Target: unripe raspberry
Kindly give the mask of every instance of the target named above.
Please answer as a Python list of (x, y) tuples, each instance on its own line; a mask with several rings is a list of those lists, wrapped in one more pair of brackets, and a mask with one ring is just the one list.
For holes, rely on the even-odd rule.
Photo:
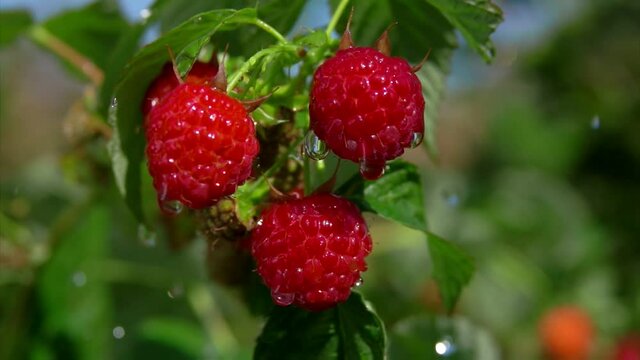
[(234, 193), (238, 185), (242, 184), (250, 175), (253, 161), (258, 153), (259, 147), (253, 121), (241, 103), (222, 92), (208, 86), (185, 83), (174, 89), (158, 104), (149, 113), (145, 126), (145, 133), (147, 141), (146, 151), (149, 171), (153, 179), (153, 183), (158, 195), (159, 203), (178, 201), (191, 208), (198, 209), (213, 205), (218, 199)]
[(367, 178), (376, 178), (381, 175), (386, 161), (391, 160), (401, 155), (407, 147), (416, 146), (422, 141), (424, 130), (424, 109), (425, 103), (422, 95), (420, 81), (406, 60), (388, 56), (373, 48), (357, 47), (351, 47), (338, 51), (335, 56), (325, 61), (315, 72), (311, 89), (310, 110), (310, 126), (317, 136), (339, 157), (361, 164), (361, 173)]
[(546, 353), (552, 360), (583, 360), (588, 359), (591, 345), (594, 339), (594, 328), (590, 318), (582, 309), (574, 306), (564, 306), (555, 308), (546, 313), (540, 323), (539, 330), (540, 339)]
[(353, 286), (358, 284), (361, 272), (366, 271), (365, 257), (371, 252), (372, 242), (366, 224), (357, 207), (352, 203), (335, 195), (321, 194), (274, 204), (263, 212), (257, 226), (251, 233), (252, 254), (256, 262), (258, 272), (271, 292), (274, 302), (282, 307), (293, 304), (306, 309), (316, 311), (325, 309), (347, 300)]

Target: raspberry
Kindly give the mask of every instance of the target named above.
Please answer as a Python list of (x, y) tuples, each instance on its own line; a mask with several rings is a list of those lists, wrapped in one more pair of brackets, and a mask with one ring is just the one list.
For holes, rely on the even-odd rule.
[(310, 126), (320, 140), (324, 141), (333, 152), (340, 157), (360, 164), (361, 173), (366, 178), (375, 179), (381, 175), (386, 161), (393, 159), (401, 155), (406, 147), (416, 146), (421, 142), (424, 131), (424, 101), (419, 80), (406, 60), (388, 56), (373, 48), (357, 47), (351, 47), (338, 51), (335, 56), (325, 61), (315, 72), (312, 84), (309, 110), (310, 114)]
[[(142, 111), (145, 116), (150, 112), (152, 108), (160, 102), (167, 94), (180, 85), (179, 79), (176, 76), (171, 62), (166, 62), (161, 71), (161, 72), (149, 86), (146, 93), (142, 106)], [(191, 84), (207, 85), (211, 85), (215, 76), (218, 71), (218, 64), (214, 55), (211, 61), (207, 63), (199, 61), (194, 63), (184, 82)]]
[(170, 202), (178, 201), (191, 208), (198, 209), (211, 206), (220, 198), (234, 193), (237, 187), (249, 177), (254, 159), (258, 153), (259, 146), (255, 133), (253, 121), (241, 103), (222, 92), (208, 86), (185, 83), (180, 85), (173, 90), (158, 104), (149, 113), (145, 128), (147, 143), (146, 151), (149, 171), (161, 205)]
[(550, 359), (565, 360), (574, 360), (587, 359), (590, 351), (590, 347), (594, 339), (594, 328), (590, 318), (582, 309), (574, 306), (564, 306), (555, 308), (546, 313), (540, 324), (539, 329), (540, 338), (545, 351)]
[(365, 258), (371, 251), (372, 243), (367, 227), (357, 207), (352, 203), (335, 195), (319, 194), (274, 204), (264, 211), (251, 235), (252, 254), (256, 262), (258, 272), (267, 286), (271, 289), (271, 296), (275, 303), (281, 306), (293, 304), (312, 311), (322, 310), (344, 301), (349, 297), (352, 287), (358, 283), (361, 273), (367, 269)]

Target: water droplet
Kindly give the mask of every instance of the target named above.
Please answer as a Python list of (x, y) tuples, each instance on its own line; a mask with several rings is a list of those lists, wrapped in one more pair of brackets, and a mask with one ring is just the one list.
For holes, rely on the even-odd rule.
[(291, 293), (281, 293), (276, 291), (272, 291), (271, 296), (275, 303), (280, 306), (286, 306), (290, 305), (294, 302), (295, 296), (295, 294)]
[(148, 229), (147, 227), (143, 225), (139, 225), (138, 230), (138, 236), (143, 245), (147, 247), (155, 247), (156, 245), (156, 234)]
[(125, 329), (121, 326), (117, 326), (113, 328), (112, 333), (114, 338), (117, 339), (122, 339), (125, 335)]
[(201, 22), (203, 20), (202, 17), (203, 16), (198, 16), (195, 20), (196, 24), (197, 22)]
[(167, 294), (169, 298), (174, 299), (181, 297), (184, 293), (184, 288), (182, 284), (177, 284), (167, 291)]
[(304, 150), (306, 155), (310, 158), (314, 160), (321, 160), (325, 158), (328, 154), (328, 150), (325, 143), (319, 139), (313, 131), (309, 131), (305, 138), (304, 143)]
[(456, 193), (445, 192), (443, 195), (448, 205), (452, 207), (456, 207), (459, 205), (460, 201), (460, 196)]
[(150, 9), (145, 8), (140, 11), (140, 16), (143, 20), (147, 20), (151, 15), (152, 14), (150, 10)]
[(597, 130), (600, 129), (601, 125), (601, 121), (599, 115), (594, 115), (591, 121), (591, 123), (590, 125), (593, 130)]
[(86, 275), (85, 273), (81, 271), (76, 271), (72, 276), (72, 283), (77, 287), (81, 287), (85, 285), (87, 280)]
[(118, 105), (118, 101), (116, 97), (112, 98), (110, 106), (111, 109), (114, 110), (116, 109)]
[(410, 144), (411, 148), (415, 148), (417, 147), (422, 143), (423, 139), (423, 133), (419, 132), (415, 132), (413, 133), (412, 134), (411, 142)]
[(435, 352), (439, 355), (446, 357), (450, 356), (456, 351), (456, 347), (455, 346), (449, 337), (447, 337), (435, 343)]
[(384, 173), (385, 169), (385, 163), (379, 164), (380, 163), (372, 164), (369, 163), (365, 160), (361, 160), (359, 169), (361, 174), (365, 179), (370, 180), (375, 180), (381, 177)]
[(357, 142), (354, 140), (347, 140), (345, 144), (345, 146), (348, 150), (353, 151), (357, 148)]
[(177, 215), (182, 212), (184, 206), (183, 205), (180, 201), (176, 200), (171, 200), (169, 201), (162, 201), (161, 204), (161, 208), (162, 210), (166, 215), (173, 216)]
[(363, 282), (364, 282), (362, 278), (361, 277), (354, 283), (353, 287), (358, 287), (362, 286)]

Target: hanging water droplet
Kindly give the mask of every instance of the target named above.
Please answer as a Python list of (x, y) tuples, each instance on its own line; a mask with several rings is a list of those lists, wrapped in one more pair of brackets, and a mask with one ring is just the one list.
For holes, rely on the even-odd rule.
[(358, 287), (362, 286), (363, 282), (364, 282), (362, 278), (361, 277), (354, 283), (353, 287)]
[(415, 148), (417, 147), (422, 143), (423, 139), (423, 133), (419, 132), (415, 132), (413, 133), (412, 134), (411, 142), (410, 144), (411, 148)]
[(147, 227), (143, 225), (139, 225), (138, 230), (138, 237), (144, 246), (149, 247), (155, 247), (156, 245), (156, 234), (148, 229), (147, 228)]
[(591, 123), (590, 125), (593, 130), (596, 130), (600, 129), (601, 123), (599, 115), (595, 114), (597, 115), (594, 115), (591, 121)]
[(162, 210), (166, 215), (173, 216), (177, 215), (182, 212), (184, 206), (183, 205), (180, 201), (176, 200), (171, 200), (169, 201), (162, 201), (161, 204), (161, 208)]
[(182, 284), (177, 284), (167, 291), (167, 294), (169, 298), (174, 299), (181, 297), (184, 293), (184, 288)]
[(456, 350), (456, 348), (452, 341), (450, 337), (446, 337), (436, 343), (435, 346), (435, 352), (439, 355), (446, 357), (451, 356)]
[(86, 275), (85, 273), (81, 271), (76, 271), (72, 276), (72, 283), (77, 287), (81, 287), (85, 285), (87, 280)]
[(365, 179), (370, 180), (375, 180), (381, 177), (384, 173), (385, 169), (385, 163), (379, 164), (380, 163), (372, 164), (363, 159), (360, 163), (360, 167), (359, 170), (361, 174)]
[(321, 160), (325, 158), (328, 154), (328, 150), (325, 143), (319, 139), (313, 131), (309, 131), (305, 138), (304, 143), (304, 150), (306, 155), (310, 158), (314, 160)]
[(294, 302), (295, 296), (295, 294), (291, 293), (281, 293), (276, 291), (272, 291), (271, 296), (275, 303), (280, 306), (286, 306), (290, 305)]
[(125, 335), (126, 334), (125, 329), (121, 326), (117, 326), (113, 328), (112, 333), (114, 338), (117, 339), (122, 339)]

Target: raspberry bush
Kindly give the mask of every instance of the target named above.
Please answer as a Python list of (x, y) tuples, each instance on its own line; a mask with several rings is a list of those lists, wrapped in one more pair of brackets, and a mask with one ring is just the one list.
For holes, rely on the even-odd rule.
[[(130, 24), (110, 2), (99, 2), (44, 21), (31, 32), (31, 38), (60, 58), (87, 86), (84, 111), (99, 124), (88, 130), (80, 145), (92, 144), (108, 150), (108, 160), (97, 156), (85, 160), (96, 167), (89, 177), (109, 183), (106, 169), (111, 168), (115, 186), (138, 224), (136, 230), (146, 246), (165, 239), (177, 250), (192, 241), (200, 243), (203, 263), (206, 259), (212, 281), (238, 290), (234, 303), (244, 300), (253, 313), (267, 318), (253, 355), (256, 359), (311, 358), (384, 359), (388, 350), (384, 323), (357, 289), (367, 277), (366, 257), (392, 238), (371, 238), (363, 213), (393, 221), (422, 233), (427, 242), (433, 277), (445, 312), (450, 313), (473, 272), (472, 258), (454, 243), (431, 232), (426, 222), (421, 174), (417, 166), (399, 158), (406, 150), (424, 144), (423, 150), (437, 159), (434, 128), (439, 100), (459, 34), (487, 62), (495, 55), (490, 36), (501, 19), (501, 10), (490, 1), (443, 0), (403, 1), (330, 0), (326, 27), (302, 30), (294, 27), (307, 1), (248, 1), (196, 2), (181, 0), (158, 0), (141, 12), (141, 18)], [(209, 297), (206, 286), (190, 284), (170, 290), (171, 299), (186, 291), (196, 311), (203, 311)], [(105, 211), (95, 210), (87, 214), (87, 224), (105, 230), (110, 225)], [(85, 38), (94, 24), (104, 43)], [(104, 201), (105, 195), (96, 194), (96, 201)], [(125, 334), (114, 328), (115, 338)], [(22, 29), (16, 20), (15, 35)]]

